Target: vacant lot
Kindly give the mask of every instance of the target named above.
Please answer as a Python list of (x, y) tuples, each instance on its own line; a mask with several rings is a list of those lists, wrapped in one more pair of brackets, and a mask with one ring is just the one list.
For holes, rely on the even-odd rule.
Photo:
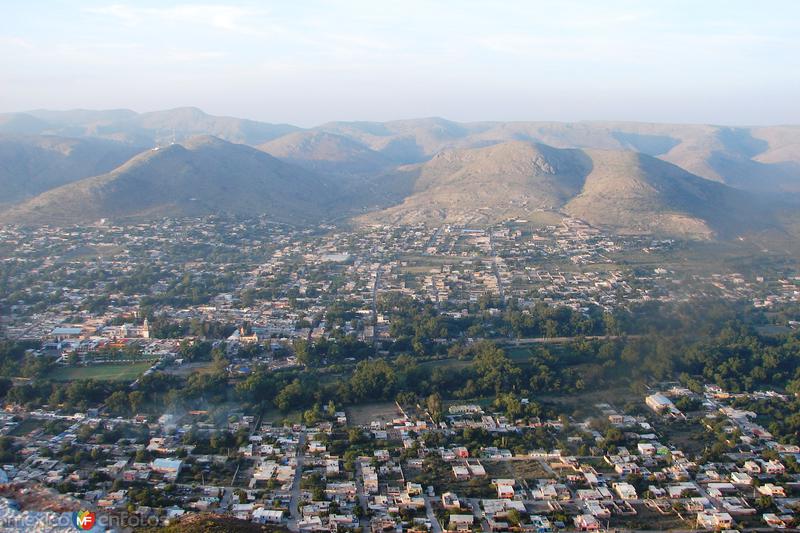
[(356, 425), (365, 425), (374, 420), (385, 421), (389, 421), (401, 415), (394, 402), (383, 402), (378, 403), (354, 406), (347, 409), (346, 412), (349, 424)]
[(68, 381), (84, 379), (90, 379), (110, 381), (133, 381), (152, 365), (148, 362), (125, 364), (106, 364), (81, 367), (58, 367), (51, 371), (48, 378), (57, 381)]
[(538, 460), (533, 459), (529, 460), (494, 460), (482, 459), (481, 462), (485, 468), (488, 476), (492, 478), (511, 478), (529, 480), (552, 477)]

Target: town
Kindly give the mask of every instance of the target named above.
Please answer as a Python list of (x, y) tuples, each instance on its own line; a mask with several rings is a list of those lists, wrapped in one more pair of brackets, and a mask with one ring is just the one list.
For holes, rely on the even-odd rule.
[[(209, 217), (201, 219), (166, 219), (160, 226), (99, 224), (77, 228), (0, 228), (4, 410), (0, 422), (0, 507), (4, 523), (53, 523), (61, 513), (93, 508), (108, 524), (163, 525), (196, 514), (210, 514), (297, 531), (533, 531), (633, 529), (718, 530), (796, 527), (800, 487), (797, 407), (796, 305), (800, 300), (800, 277), (778, 253), (747, 270), (735, 257), (711, 270), (698, 243), (639, 236), (612, 236), (578, 220), (538, 225), (520, 219), (488, 228), (418, 226), (302, 229), (268, 221)], [(698, 350), (716, 351), (687, 334), (671, 347), (685, 358), (676, 364), (657, 336), (664, 323), (681, 322), (682, 304), (705, 302), (746, 321), (761, 343), (738, 367), (691, 359)], [(714, 339), (722, 352), (741, 339), (715, 322)], [(648, 320), (647, 306), (664, 306)]]

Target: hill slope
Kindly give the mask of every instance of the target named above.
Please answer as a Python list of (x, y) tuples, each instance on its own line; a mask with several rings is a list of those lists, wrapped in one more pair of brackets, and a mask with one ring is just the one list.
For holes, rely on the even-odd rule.
[(49, 136), (0, 136), (0, 207), (5, 206), (25, 200), (53, 188), (87, 177), (98, 175), (112, 170), (142, 150), (132, 145), (97, 139), (78, 139)]
[(79, 110), (59, 111), (37, 110), (21, 113), (0, 114), (0, 134), (29, 135), (47, 134), (74, 137), (95, 137), (118, 140), (143, 146), (183, 141), (195, 135), (212, 135), (228, 141), (263, 147), (266, 151), (313, 169), (321, 168), (342, 175), (352, 172), (374, 172), (372, 165), (383, 166), (383, 160), (399, 165), (424, 162), (443, 150), (480, 147), (512, 141), (534, 142), (560, 148), (594, 149), (635, 151), (671, 162), (698, 176), (747, 190), (778, 193), (800, 193), (800, 126), (739, 127), (623, 122), (485, 122), (459, 123), (436, 117), (382, 122), (332, 122), (307, 130), (289, 125), (210, 115), (196, 108), (185, 107), (139, 114), (129, 110)]
[(731, 237), (737, 234), (768, 227), (772, 223), (764, 211), (759, 212), (751, 197), (733, 188), (695, 176), (676, 166), (646, 155), (631, 152), (586, 150), (592, 161), (592, 169), (586, 178), (582, 192), (563, 206), (563, 211), (572, 216), (622, 232), (651, 233), (708, 238), (717, 235)]
[(261, 150), (287, 162), (312, 170), (348, 176), (365, 175), (381, 172), (394, 165), (392, 161), (381, 154), (350, 138), (322, 131), (301, 131), (294, 132), (258, 146)]
[(51, 223), (86, 223), (102, 218), (127, 218), (144, 219), (162, 216), (178, 216), (223, 213), (249, 215), (266, 215), (276, 220), (307, 222), (320, 219), (336, 201), (337, 193), (331, 184), (306, 170), (288, 164), (250, 147), (232, 144), (212, 137), (198, 137), (182, 145), (174, 145), (142, 153), (109, 173), (85, 179), (51, 190), (7, 211), (0, 217), (0, 221), (28, 224)]
[(571, 148), (633, 151), (661, 158), (699, 176), (747, 190), (773, 192), (800, 192), (800, 127), (786, 126), (751, 128), (735, 128), (719, 126), (614, 122), (495, 122), (457, 123), (439, 119), (417, 119), (382, 123), (341, 122), (322, 125), (317, 129), (352, 138), (401, 163), (422, 162), (440, 151), (459, 148), (472, 148), (513, 141), (540, 143), (559, 148)]
[(650, 156), (622, 151), (561, 149), (524, 142), (511, 142), (482, 148), (446, 151), (417, 167), (413, 193), (400, 204), (360, 219), (363, 223), (374, 220), (397, 223), (427, 221), (432, 222), (489, 223), (517, 217), (530, 218), (537, 211), (549, 211), (580, 218), (597, 225), (623, 232), (640, 232), (708, 238), (714, 235), (749, 230), (772, 224), (770, 216), (759, 217), (753, 202), (745, 194), (724, 185), (695, 176), (675, 166)]

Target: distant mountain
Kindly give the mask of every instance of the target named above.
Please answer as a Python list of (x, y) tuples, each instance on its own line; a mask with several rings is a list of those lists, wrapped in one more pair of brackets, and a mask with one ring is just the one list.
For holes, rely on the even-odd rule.
[(130, 110), (73, 110), (61, 111), (37, 110), (24, 113), (14, 113), (0, 114), (0, 133), (15, 134), (46, 134), (76, 137), (97, 137), (150, 146), (183, 141), (197, 135), (212, 135), (231, 142), (254, 145), (263, 143), (299, 129), (291, 125), (267, 123), (237, 118), (212, 116), (192, 106), (174, 109), (138, 114)]
[(13, 135), (35, 135), (40, 134), (48, 128), (48, 123), (37, 118), (31, 114), (23, 113), (10, 113), (8, 114), (0, 114), (0, 134)]
[(638, 152), (671, 162), (698, 176), (750, 191), (800, 194), (800, 126), (740, 127), (622, 122), (484, 122), (460, 123), (436, 117), (382, 122), (332, 122), (307, 130), (285, 124), (274, 124), (230, 117), (217, 117), (191, 107), (138, 114), (129, 110), (74, 110), (62, 111), (36, 110), (23, 113), (0, 114), (0, 134), (29, 135), (46, 134), (73, 137), (99, 137), (145, 146), (180, 142), (197, 135), (212, 135), (231, 142), (260, 146), (266, 151), (306, 168), (339, 174), (385, 172), (384, 162), (400, 165), (424, 162), (443, 150), (480, 147), (512, 141), (534, 142), (560, 148), (623, 150)]
[(747, 195), (730, 187), (695, 176), (671, 164), (644, 154), (622, 151), (559, 149), (544, 145), (516, 141), (479, 148), (445, 151), (415, 168), (416, 176), (412, 193), (399, 205), (362, 217), (360, 221), (407, 222), (448, 222), (482, 224), (515, 218), (537, 217), (540, 212), (576, 217), (621, 232), (650, 233), (704, 238), (767, 227), (773, 223), (769, 214), (757, 212), (757, 204)]
[(462, 124), (435, 117), (429, 118), (393, 121), (381, 123), (377, 122), (335, 122), (325, 124), (314, 129), (347, 137), (354, 139), (398, 163), (412, 163), (424, 161), (444, 149), (472, 145), (471, 137), (489, 128), (491, 123), (482, 123)]
[(298, 130), (295, 126), (283, 124), (274, 124), (230, 117), (220, 117), (209, 115), (196, 108), (190, 107), (141, 114), (130, 120), (130, 123), (153, 136), (154, 140), (170, 140), (174, 133), (179, 141), (198, 135), (211, 135), (230, 142), (257, 145)]
[(457, 148), (472, 148), (518, 140), (545, 144), (559, 148), (578, 148), (632, 151), (661, 158), (702, 177), (747, 190), (766, 192), (800, 192), (800, 127), (784, 126), (753, 128), (733, 128), (720, 126), (659, 124), (620, 122), (484, 122), (460, 124), (436, 118), (381, 123), (341, 122), (322, 125), (316, 129), (352, 138), (400, 163), (423, 162), (440, 151)]
[(229, 143), (213, 137), (202, 136), (186, 142), (146, 151), (106, 174), (88, 178), (50, 190), (1, 214), (0, 221), (27, 224), (56, 223), (88, 223), (102, 218), (119, 219), (150, 219), (163, 216), (180, 216), (222, 213), (248, 215), (265, 215), (277, 220), (301, 223), (316, 221), (325, 216), (341, 195), (331, 183), (306, 170), (286, 163), (251, 147)]
[(322, 131), (297, 131), (260, 145), (258, 148), (284, 161), (316, 171), (349, 176), (360, 176), (380, 173), (396, 165), (393, 161), (385, 156), (350, 138)]
[(0, 135), (0, 207), (22, 201), (53, 188), (87, 177), (98, 175), (112, 170), (142, 150), (141, 147), (106, 140), (86, 138), (80, 139), (51, 136), (8, 136)]
[[(269, 194), (262, 190), (253, 198), (284, 198), (284, 204), (269, 207), (279, 214), (290, 204), (297, 208), (298, 219), (332, 216), (339, 219), (375, 211), (377, 219), (484, 222), (510, 217), (575, 216), (622, 231), (647, 231), (704, 236), (773, 225), (772, 210), (757, 202), (744, 202), (735, 189), (770, 198), (785, 220), (792, 220), (800, 202), (800, 126), (744, 127), (616, 122), (455, 122), (436, 117), (385, 122), (333, 122), (309, 129), (206, 114), (192, 107), (138, 114), (129, 110), (38, 110), (0, 115), (0, 209), (92, 174), (95, 180), (57, 191), (62, 200), (82, 192), (88, 215), (209, 212), (215, 209), (200, 196), (190, 202), (179, 193), (189, 175), (203, 184), (199, 191), (227, 191), (234, 201), (218, 200), (221, 211), (260, 212), (232, 183), (242, 183), (246, 189), (258, 190), (258, 181), (247, 182), (245, 174), (264, 177), (268, 167), (281, 176), (291, 175), (315, 185), (314, 190), (328, 190), (323, 209), (314, 195), (305, 198), (307, 188), (285, 189), (283, 181)], [(145, 201), (134, 193), (130, 207), (122, 196), (114, 210), (102, 202), (88, 202), (84, 193), (97, 190), (97, 183), (127, 184), (131, 171), (158, 193)], [(14, 210), (22, 220), (33, 206), (64, 216), (51, 197), (44, 195)], [(209, 134), (226, 142), (214, 149), (196, 147), (192, 138)], [(163, 147), (115, 170), (135, 149)], [(187, 147), (169, 146), (173, 140)]]

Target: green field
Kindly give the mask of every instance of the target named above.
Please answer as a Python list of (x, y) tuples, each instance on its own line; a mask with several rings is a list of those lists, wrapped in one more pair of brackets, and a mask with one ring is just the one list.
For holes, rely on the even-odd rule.
[(445, 359), (436, 359), (423, 362), (419, 364), (420, 367), (432, 370), (435, 368), (454, 369), (459, 370), (468, 367), (473, 361), (470, 359), (461, 360), (456, 358), (447, 358)]
[(47, 378), (57, 381), (68, 381), (84, 379), (92, 379), (106, 381), (133, 381), (153, 364), (145, 361), (141, 363), (125, 364), (106, 364), (81, 367), (57, 367), (52, 370)]

